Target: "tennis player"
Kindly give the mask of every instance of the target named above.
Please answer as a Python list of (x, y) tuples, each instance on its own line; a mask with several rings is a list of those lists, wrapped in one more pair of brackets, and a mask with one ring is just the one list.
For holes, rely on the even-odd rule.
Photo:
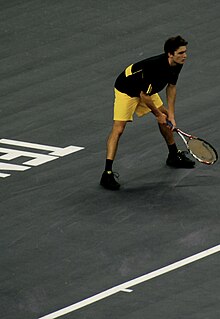
[[(173, 130), (167, 125), (166, 120), (171, 121), (174, 127), (176, 126), (174, 110), (175, 112), (176, 85), (179, 74), (187, 57), (187, 42), (180, 36), (168, 38), (164, 45), (164, 53), (156, 56), (151, 57), (136, 63), (129, 66), (120, 74), (116, 80), (114, 89), (115, 93), (114, 112), (114, 120), (112, 129), (107, 141), (107, 154), (104, 173), (103, 171), (100, 183), (106, 189), (116, 190), (120, 188), (120, 184), (115, 179), (115, 174), (112, 170), (113, 162), (115, 158), (120, 137), (122, 135), (127, 123), (133, 120), (134, 112), (140, 117), (152, 112), (156, 118), (160, 131), (168, 147), (169, 153), (166, 162), (167, 165), (175, 168), (194, 168), (195, 162), (188, 158), (183, 151), (178, 150), (174, 138)], [(166, 86), (166, 93), (167, 107), (165, 107), (158, 93), (165, 88)]]

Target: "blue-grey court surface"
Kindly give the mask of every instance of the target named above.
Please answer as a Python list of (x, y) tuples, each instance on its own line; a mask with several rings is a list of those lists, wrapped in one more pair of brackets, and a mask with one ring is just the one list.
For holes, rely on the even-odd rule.
[[(216, 0), (192, 1), (157, 0), (123, 1), (62, 0), (0, 0), (0, 89), (1, 97), (0, 118), (1, 136), (0, 145), (0, 298), (0, 319), (37, 319), (128, 281), (191, 256), (220, 244), (220, 161), (212, 166), (206, 166), (198, 163), (194, 170), (173, 170), (165, 166), (167, 150), (158, 130), (156, 122), (152, 115), (139, 119), (128, 125), (121, 140), (114, 169), (120, 173), (121, 191), (113, 192), (102, 189), (98, 184), (104, 167), (106, 139), (112, 124), (113, 87), (116, 76), (129, 64), (149, 56), (162, 53), (164, 41), (171, 36), (180, 34), (189, 41), (188, 58), (179, 78), (176, 111), (177, 124), (183, 129), (208, 140), (219, 151), (220, 99), (220, 2)], [(131, 292), (123, 291), (62, 316), (66, 319), (146, 319), (220, 319), (220, 254), (216, 253), (133, 287)], [(84, 148), (62, 156), (55, 156), (51, 147), (61, 150), (71, 145)], [(178, 147), (184, 147), (179, 139)]]

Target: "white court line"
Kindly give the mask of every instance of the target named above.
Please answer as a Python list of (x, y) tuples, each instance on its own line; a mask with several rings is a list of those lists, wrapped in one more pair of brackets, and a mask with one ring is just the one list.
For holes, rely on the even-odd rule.
[(129, 281), (111, 288), (95, 295), (59, 310), (52, 313), (39, 318), (37, 319), (52, 319), (57, 318), (69, 313), (77, 310), (84, 307), (115, 294), (122, 291), (124, 292), (128, 292), (132, 291), (128, 288), (144, 282), (179, 268), (199, 260), (208, 256), (216, 253), (220, 251), (220, 244), (211, 248), (176, 262), (147, 274), (141, 276)]
[(43, 150), (53, 152), (48, 154), (51, 155), (62, 157), (81, 150), (85, 148), (83, 147), (73, 146), (71, 145), (64, 148), (57, 147), (46, 145), (45, 145), (34, 143), (19, 141), (15, 140), (5, 139), (1, 138), (3, 139), (0, 139), (0, 143), (10, 145), (28, 148), (31, 148), (39, 150)]

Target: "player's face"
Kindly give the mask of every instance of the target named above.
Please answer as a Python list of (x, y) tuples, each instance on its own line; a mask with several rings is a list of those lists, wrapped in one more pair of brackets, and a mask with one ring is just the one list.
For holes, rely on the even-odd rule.
[(169, 58), (170, 62), (171, 65), (180, 64), (184, 64), (185, 61), (187, 57), (187, 50), (186, 46), (181, 46), (173, 53), (175, 54), (169, 54)]

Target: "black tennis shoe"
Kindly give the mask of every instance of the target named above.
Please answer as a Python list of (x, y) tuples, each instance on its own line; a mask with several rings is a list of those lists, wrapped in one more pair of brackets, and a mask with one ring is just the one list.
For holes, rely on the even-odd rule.
[(179, 150), (176, 154), (177, 155), (170, 155), (169, 153), (166, 163), (167, 165), (172, 167), (179, 168), (194, 168), (195, 164), (195, 162), (190, 159), (186, 156), (186, 152), (182, 151)]
[(104, 171), (101, 178), (100, 183), (104, 188), (111, 190), (117, 190), (120, 188), (120, 184), (114, 179), (117, 178), (117, 179), (119, 178), (119, 174), (115, 172), (109, 171)]

